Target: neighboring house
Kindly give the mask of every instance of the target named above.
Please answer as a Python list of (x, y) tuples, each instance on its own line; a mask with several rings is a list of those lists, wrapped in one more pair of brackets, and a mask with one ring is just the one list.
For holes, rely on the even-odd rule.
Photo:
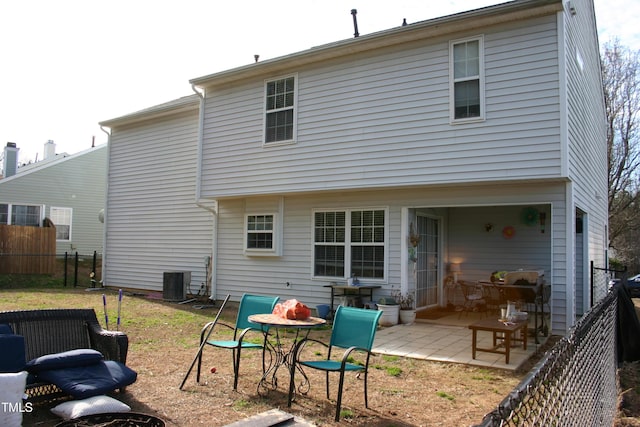
[[(0, 180), (0, 224), (42, 226), (46, 217), (56, 226), (56, 254), (73, 253), (77, 252), (82, 255), (91, 255), (95, 251), (101, 255), (103, 248), (103, 225), (99, 218), (104, 206), (107, 158), (107, 144), (97, 146), (72, 155), (65, 153), (55, 154), (55, 144), (51, 141), (45, 144), (45, 158), (41, 161), (15, 168), (5, 164), (5, 170), (13, 171)], [(5, 152), (13, 151), (17, 154), (18, 147), (6, 147)], [(17, 156), (5, 155), (5, 163), (10, 159), (17, 160)]]
[[(546, 282), (552, 286), (552, 328), (564, 333), (591, 304), (606, 293), (605, 283), (590, 283), (589, 264), (607, 265), (607, 166), (605, 117), (594, 9), (592, 0), (519, 0), (382, 31), (191, 80), (201, 99), (200, 116), (195, 109), (183, 117), (169, 115), (132, 125), (128, 136), (112, 130), (107, 225), (108, 242), (114, 237), (111, 230), (122, 229), (120, 245), (127, 245), (129, 219), (126, 215), (147, 193), (165, 191), (149, 209), (158, 216), (156, 239), (180, 228), (174, 210), (198, 203), (215, 213), (211, 228), (201, 229), (194, 223), (179, 243), (200, 245), (209, 237), (214, 261), (210, 289), (214, 298), (251, 292), (297, 298), (310, 305), (329, 302), (327, 285), (357, 274), (361, 283), (380, 285), (376, 298), (398, 290), (414, 293), (419, 308), (443, 306), (449, 302), (445, 284), (454, 264), (463, 280), (487, 280), (495, 270), (543, 269)], [(169, 168), (144, 185), (139, 181), (155, 163), (140, 161), (135, 169), (120, 160), (151, 153), (170, 156), (173, 145), (194, 151), (191, 162), (176, 169), (193, 180), (187, 196), (183, 186), (175, 186), (184, 199), (162, 189), (175, 172)], [(126, 262), (132, 267), (158, 255), (157, 245), (148, 244)], [(156, 275), (129, 282), (133, 286), (159, 290), (162, 284)], [(124, 262), (106, 267), (106, 285), (125, 285), (126, 277), (110, 282)], [(128, 209), (116, 207), (111, 196), (115, 179), (123, 181), (118, 195)], [(119, 171), (133, 174), (126, 183), (137, 182), (136, 189), (129, 189)], [(188, 271), (188, 260), (167, 267)], [(112, 152), (119, 144), (123, 150), (118, 159)], [(411, 235), (420, 237), (416, 248), (411, 243)]]

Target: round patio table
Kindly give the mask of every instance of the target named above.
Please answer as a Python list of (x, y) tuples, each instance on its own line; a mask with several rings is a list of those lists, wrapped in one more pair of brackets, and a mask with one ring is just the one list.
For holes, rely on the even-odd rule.
[[(277, 372), (280, 367), (285, 366), (288, 373), (293, 364), (293, 350), (300, 337), (302, 330), (304, 337), (308, 336), (310, 330), (326, 324), (326, 320), (318, 317), (312, 317), (302, 320), (298, 320), (286, 319), (274, 314), (255, 314), (248, 317), (249, 322), (260, 325), (262, 331), (266, 337), (266, 348), (269, 352), (271, 356), (271, 361), (268, 369), (265, 370), (257, 388), (258, 394), (264, 396), (272, 389), (278, 389)], [(295, 331), (290, 344), (282, 342), (285, 337), (287, 329), (291, 329)], [(302, 375), (308, 385), (308, 379), (301, 367), (297, 366), (298, 370)], [(271, 335), (268, 333), (272, 328), (275, 329), (275, 334)], [(268, 339), (273, 336), (273, 340)]]

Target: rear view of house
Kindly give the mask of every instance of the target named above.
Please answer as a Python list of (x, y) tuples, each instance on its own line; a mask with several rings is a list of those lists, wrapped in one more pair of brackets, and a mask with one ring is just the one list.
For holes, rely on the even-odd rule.
[[(551, 288), (552, 328), (559, 332), (567, 330), (586, 309), (606, 292), (604, 284), (590, 283), (589, 264), (606, 265), (607, 173), (604, 111), (593, 1), (573, 0), (570, 8), (560, 0), (520, 0), (403, 26), (192, 79), (200, 104), (182, 116), (160, 116), (131, 126), (129, 140), (112, 132), (112, 150), (120, 144), (128, 159), (149, 140), (163, 140), (173, 147), (187, 134), (194, 150), (190, 165), (196, 174), (184, 200), (166, 189), (161, 203), (155, 203), (154, 214), (196, 204), (213, 217), (183, 235), (197, 247), (208, 237), (213, 264), (210, 286), (214, 299), (230, 293), (237, 300), (244, 291), (304, 300), (311, 305), (329, 302), (328, 286), (358, 276), (360, 283), (378, 286), (374, 299), (390, 295), (395, 289), (414, 295), (419, 309), (448, 305), (447, 285), (453, 277), (468, 280), (488, 280), (494, 271), (538, 270)], [(133, 221), (129, 214), (156, 183), (129, 189), (122, 182), (122, 207), (109, 196), (108, 236)], [(187, 227), (173, 217), (157, 217), (156, 237)], [(129, 169), (112, 153), (110, 160), (110, 188)], [(148, 245), (130, 258), (140, 262), (158, 255), (157, 245)], [(120, 245), (138, 244), (134, 233), (119, 235)], [(145, 288), (159, 288), (160, 280), (140, 284)], [(151, 163), (143, 164), (135, 177), (141, 177)]]

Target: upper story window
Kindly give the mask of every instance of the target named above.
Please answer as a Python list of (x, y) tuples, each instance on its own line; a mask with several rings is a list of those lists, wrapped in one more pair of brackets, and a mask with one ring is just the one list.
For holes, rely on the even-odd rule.
[(296, 115), (295, 111), (296, 95), (296, 76), (290, 76), (288, 77), (266, 82), (265, 95), (265, 135), (264, 140), (265, 144), (271, 144), (281, 142), (293, 142), (295, 139), (295, 127)]
[(22, 205), (0, 204), (0, 224), (6, 224), (28, 226), (34, 226), (38, 227), (41, 225), (42, 217), (42, 207), (35, 205)]
[(56, 230), (56, 240), (69, 241), (71, 240), (72, 208), (50, 207), (50, 218), (55, 226)]
[(451, 106), (451, 118), (455, 122), (484, 120), (484, 67), (483, 40), (481, 36), (470, 39), (450, 42), (450, 67), (452, 76), (450, 80)]
[(314, 277), (342, 278), (349, 277), (354, 274), (360, 278), (381, 280), (385, 278), (386, 252), (386, 240), (387, 228), (386, 211), (382, 209), (367, 210), (318, 211), (314, 213)]

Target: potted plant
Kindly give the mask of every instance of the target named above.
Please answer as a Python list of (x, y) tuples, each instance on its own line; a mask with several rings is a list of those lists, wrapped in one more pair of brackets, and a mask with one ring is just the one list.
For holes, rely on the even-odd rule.
[(410, 324), (414, 322), (416, 317), (416, 311), (414, 301), (413, 293), (408, 292), (403, 294), (401, 291), (394, 291), (392, 295), (394, 299), (399, 306), (400, 322), (404, 324)]
[(379, 321), (379, 326), (392, 326), (398, 324), (399, 314), (399, 306), (393, 299), (387, 298), (380, 298), (377, 303), (377, 309), (382, 312)]

